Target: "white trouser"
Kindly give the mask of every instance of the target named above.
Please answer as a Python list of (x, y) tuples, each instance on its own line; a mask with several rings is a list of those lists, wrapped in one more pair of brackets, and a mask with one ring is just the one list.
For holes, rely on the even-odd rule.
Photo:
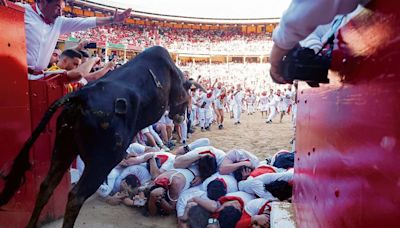
[(199, 147), (209, 146), (210, 144), (210, 142), (208, 138), (202, 138), (198, 139), (188, 145), (190, 150), (192, 150)]
[(250, 114), (254, 112), (254, 108), (253, 104), (248, 104), (247, 110), (247, 114)]
[(209, 126), (210, 124), (211, 118), (211, 114), (210, 109), (206, 108), (200, 108), (199, 111), (199, 115), (200, 127), (204, 128)]
[(277, 111), (275, 106), (270, 106), (270, 113), (268, 117), (267, 121), (271, 121), (274, 117), (275, 119), (276, 114), (277, 116)]
[(78, 172), (79, 179), (82, 176), (85, 166), (84, 162), (82, 160), (79, 155), (78, 155), (76, 159), (76, 164)]
[(192, 111), (193, 117), (194, 118), (193, 121), (193, 125), (195, 125), (199, 124), (200, 120), (199, 122), (200, 110), (199, 112), (200, 108), (196, 108), (196, 109)]
[(112, 170), (108, 175), (106, 181), (102, 183), (102, 184), (97, 191), (98, 194), (103, 197), (107, 197), (112, 192), (115, 187), (114, 185), (115, 185), (116, 180), (121, 173), (123, 169), (117, 167), (113, 169)]
[(158, 145), (162, 147), (164, 144), (162, 140), (159, 135), (155, 132), (152, 126), (150, 126), (148, 127), (149, 131), (155, 140), (157, 144)]
[(233, 107), (234, 118), (235, 122), (240, 122), (240, 118), (242, 109), (241, 105), (239, 105), (235, 104)]
[(180, 125), (182, 137), (181, 141), (182, 140), (184, 140), (186, 143), (187, 139), (187, 123), (186, 118)]

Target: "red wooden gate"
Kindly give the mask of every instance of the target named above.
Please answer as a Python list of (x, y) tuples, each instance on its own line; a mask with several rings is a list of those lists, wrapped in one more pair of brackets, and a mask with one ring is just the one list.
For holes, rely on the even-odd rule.
[(400, 10), (398, 0), (389, 1), (373, 1), (368, 7), (373, 10), (365, 10), (340, 31), (343, 38), (341, 49), (335, 55), (333, 67), (336, 71), (331, 84), (315, 89), (299, 90), (297, 125), (297, 150), (294, 199), (297, 223), (301, 227), (311, 228), (316, 227), (331, 228), (346, 227), (400, 227), (400, 221), (400, 92)]
[[(55, 77), (45, 80), (27, 81), (27, 71), (24, 20), (23, 9), (9, 2), (9, 7), (0, 7), (0, 25), (1, 29), (0, 38), (0, 119), (0, 170), (7, 172), (11, 166), (14, 158), (30, 135), (31, 130), (35, 128), (44, 113), (52, 102), (63, 95), (64, 87), (59, 77)], [(12, 199), (0, 212), (0, 227), (25, 227), (31, 214), (40, 184), (46, 175), (49, 167), (52, 146), (54, 141), (55, 125), (55, 117), (37, 141), (31, 151), (31, 160), (33, 167), (26, 175), (26, 182)], [(63, 216), (67, 196), (70, 186), (69, 175), (66, 175), (43, 211), (40, 221), (48, 221)], [(0, 180), (0, 190), (4, 183)]]

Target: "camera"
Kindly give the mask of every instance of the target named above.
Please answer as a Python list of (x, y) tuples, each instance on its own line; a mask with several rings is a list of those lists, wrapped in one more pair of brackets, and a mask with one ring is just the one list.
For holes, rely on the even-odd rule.
[(86, 44), (84, 47), (84, 49), (96, 49), (97, 48), (97, 44), (94, 42), (93, 42)]
[(330, 66), (331, 60), (331, 56), (322, 54), (315, 54), (314, 50), (309, 48), (301, 47), (296, 47), (289, 52), (282, 60), (281, 65), (281, 71), (283, 78), (287, 81), (299, 80), (307, 82), (311, 87), (318, 87), (320, 83), (329, 83), (328, 75), (328, 71)]

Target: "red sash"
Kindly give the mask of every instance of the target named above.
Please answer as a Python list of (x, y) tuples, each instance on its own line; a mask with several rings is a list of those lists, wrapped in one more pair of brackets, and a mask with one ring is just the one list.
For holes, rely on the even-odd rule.
[(262, 166), (260, 167), (259, 167), (252, 171), (250, 174), (251, 177), (255, 177), (259, 176), (263, 174), (270, 173), (275, 173), (275, 171), (272, 167), (266, 166)]

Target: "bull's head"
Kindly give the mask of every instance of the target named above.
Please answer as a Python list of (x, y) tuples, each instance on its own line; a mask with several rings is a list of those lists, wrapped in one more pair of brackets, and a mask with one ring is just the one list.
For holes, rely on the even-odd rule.
[(171, 88), (169, 102), (170, 109), (168, 117), (173, 120), (175, 123), (179, 124), (185, 119), (184, 115), (188, 105), (190, 97), (188, 90), (193, 86), (204, 91), (206, 91), (200, 84), (192, 80), (185, 80), (183, 74), (175, 65), (175, 69), (173, 69), (173, 75), (171, 83)]

